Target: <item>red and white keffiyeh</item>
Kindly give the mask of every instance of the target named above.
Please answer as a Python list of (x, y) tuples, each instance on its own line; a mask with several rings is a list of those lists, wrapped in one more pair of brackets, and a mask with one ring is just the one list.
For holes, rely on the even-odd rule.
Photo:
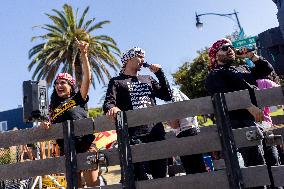
[(73, 76), (68, 73), (59, 73), (56, 78), (56, 80), (59, 79), (64, 79), (67, 80), (73, 87), (75, 84), (75, 79), (72, 77)]
[(216, 68), (217, 64), (216, 59), (216, 55), (221, 46), (228, 43), (231, 44), (233, 43), (228, 39), (223, 38), (225, 39), (221, 39), (217, 41), (214, 43), (213, 44), (210, 48), (209, 51), (209, 56), (210, 60), (209, 69), (212, 70), (215, 68)]

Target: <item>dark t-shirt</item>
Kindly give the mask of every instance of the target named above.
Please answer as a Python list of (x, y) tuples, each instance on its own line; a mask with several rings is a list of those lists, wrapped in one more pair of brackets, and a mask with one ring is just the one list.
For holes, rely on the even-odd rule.
[[(88, 117), (87, 109), (86, 105), (88, 101), (88, 96), (86, 100), (85, 101), (82, 97), (80, 91), (78, 91), (75, 95), (67, 99), (63, 102), (51, 112), (50, 119), (51, 119), (51, 123), (59, 123), (63, 122), (67, 120), (74, 120), (83, 119)], [(75, 140), (75, 144), (76, 152), (79, 153), (87, 152), (95, 138), (93, 134), (89, 134), (81, 137), (76, 137)], [(64, 140), (62, 139), (57, 139), (56, 141), (60, 148), (60, 152), (62, 156), (63, 155), (64, 149)]]
[(83, 99), (79, 90), (75, 95), (67, 99), (63, 102), (51, 112), (50, 119), (51, 119), (51, 123), (59, 123), (63, 122), (67, 120), (76, 120), (80, 119), (87, 118), (87, 110), (86, 105), (88, 101), (88, 96), (86, 100)]

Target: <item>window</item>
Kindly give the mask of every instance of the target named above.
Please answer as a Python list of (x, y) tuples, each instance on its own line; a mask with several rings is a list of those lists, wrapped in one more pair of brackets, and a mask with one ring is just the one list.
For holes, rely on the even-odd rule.
[(1, 121), (0, 124), (0, 132), (7, 131), (8, 127), (7, 126), (7, 121)]

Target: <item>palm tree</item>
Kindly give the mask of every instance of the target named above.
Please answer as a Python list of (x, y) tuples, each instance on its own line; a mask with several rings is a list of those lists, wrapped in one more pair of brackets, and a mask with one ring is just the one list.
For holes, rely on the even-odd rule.
[(46, 14), (54, 24), (46, 24), (39, 27), (48, 32), (43, 35), (33, 37), (32, 41), (36, 39), (42, 39), (44, 42), (32, 47), (29, 52), (29, 58), (32, 60), (28, 67), (30, 72), (35, 65), (34, 73), (33, 71), (32, 79), (46, 79), (47, 83), (51, 84), (55, 77), (58, 71), (63, 72), (67, 72), (75, 76), (78, 86), (81, 82), (81, 76), (82, 70), (79, 57), (79, 51), (75, 44), (75, 37), (79, 40), (83, 40), (89, 42), (89, 59), (92, 72), (93, 84), (95, 89), (94, 75), (97, 78), (98, 82), (105, 84), (105, 75), (108, 79), (111, 77), (108, 68), (110, 68), (116, 71), (121, 66), (115, 56), (120, 56), (120, 51), (115, 42), (111, 37), (104, 35), (100, 35), (92, 36), (91, 33), (100, 28), (105, 24), (110, 23), (110, 21), (103, 21), (95, 23), (95, 18), (85, 21), (86, 16), (89, 10), (89, 7), (86, 8), (79, 19), (77, 19), (78, 8), (74, 17), (72, 6), (65, 4), (63, 7), (63, 11), (59, 11), (55, 9), (52, 10), (56, 15)]

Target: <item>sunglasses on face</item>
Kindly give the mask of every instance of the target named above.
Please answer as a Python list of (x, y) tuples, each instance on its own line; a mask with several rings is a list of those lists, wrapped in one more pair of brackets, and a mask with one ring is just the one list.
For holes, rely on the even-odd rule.
[(219, 50), (225, 51), (229, 51), (228, 50), (230, 47), (233, 51), (234, 47), (231, 45), (224, 45), (220, 47)]

